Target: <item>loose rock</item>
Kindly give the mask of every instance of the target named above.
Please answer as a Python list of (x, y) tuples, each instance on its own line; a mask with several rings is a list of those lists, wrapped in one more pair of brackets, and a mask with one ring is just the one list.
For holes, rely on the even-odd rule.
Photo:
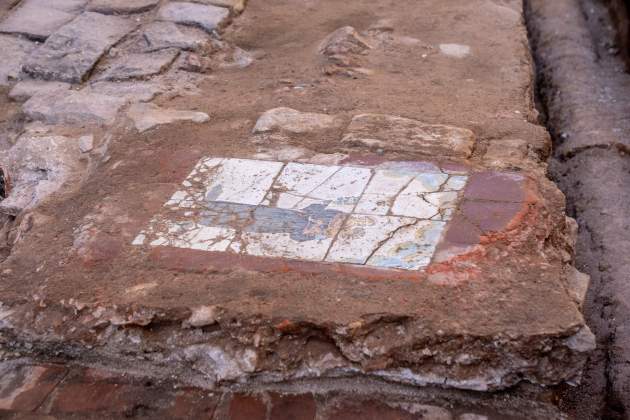
[(349, 54), (361, 54), (370, 49), (371, 47), (365, 39), (359, 35), (355, 28), (350, 26), (346, 26), (336, 30), (325, 38), (320, 45), (319, 49), (319, 53), (333, 59), (340, 56), (345, 56)]
[(91, 12), (86, 12), (62, 27), (48, 38), (44, 44), (35, 50), (27, 60), (23, 69), (26, 73), (38, 78), (78, 83), (83, 81), (103, 54), (115, 43), (134, 28), (135, 24), (123, 18), (112, 16), (107, 16)]
[(88, 6), (88, 10), (104, 14), (129, 14), (146, 12), (154, 8), (159, 2), (159, 0), (92, 0)]
[(94, 139), (93, 135), (87, 135), (85, 136), (81, 136), (79, 139), (79, 148), (82, 153), (86, 153), (91, 151), (93, 148), (94, 143)]
[(136, 128), (139, 132), (143, 132), (159, 125), (169, 124), (175, 122), (189, 122), (201, 123), (209, 121), (209, 116), (203, 112), (187, 111), (168, 109), (161, 108), (153, 104), (141, 103), (143, 104), (135, 104), (131, 106), (127, 114), (130, 119), (132, 119)]
[(351, 122), (342, 141), (351, 147), (358, 146), (397, 152), (416, 153), (438, 156), (447, 156), (463, 158), (468, 158), (472, 153), (473, 147), (476, 139), (474, 133), (467, 129), (444, 125), (427, 124), (416, 120), (394, 116), (377, 114), (362, 114), (354, 117)]
[(119, 81), (131, 79), (138, 79), (153, 76), (161, 73), (168, 69), (180, 52), (174, 49), (167, 50), (150, 53), (133, 54), (123, 55), (112, 61), (109, 66), (98, 78), (98, 80), (107, 81)]
[(126, 102), (126, 98), (99, 94), (86, 89), (80, 91), (58, 92), (58, 91), (33, 95), (23, 106), (24, 113), (33, 120), (40, 121), (50, 124), (112, 124), (118, 111)]
[(225, 8), (208, 5), (184, 2), (172, 2), (161, 7), (158, 13), (158, 19), (165, 21), (169, 21), (186, 25), (199, 27), (209, 32), (219, 29), (226, 23), (229, 16), (229, 11)]
[(214, 306), (201, 306), (193, 309), (191, 316), (187, 320), (183, 322), (183, 327), (191, 327), (198, 328), (215, 324), (217, 322), (218, 312), (218, 308)]
[(171, 22), (153, 22), (146, 27), (143, 32), (144, 39), (148, 45), (146, 51), (154, 51), (169, 48), (175, 48), (193, 51), (197, 50), (209, 44), (209, 39), (206, 33), (199, 29), (188, 27), (183, 27)]
[(5, 35), (0, 35), (0, 49), (3, 53), (2, 61), (0, 59), (0, 86), (6, 86), (11, 82), (18, 78), (23, 61), (27, 58), (28, 54), (36, 47), (36, 44), (25, 39), (17, 37)]
[(338, 127), (342, 121), (334, 117), (324, 114), (300, 112), (294, 109), (283, 107), (267, 110), (258, 120), (253, 130), (253, 133), (262, 133), (274, 131), (285, 131), (290, 133), (299, 134), (321, 131)]

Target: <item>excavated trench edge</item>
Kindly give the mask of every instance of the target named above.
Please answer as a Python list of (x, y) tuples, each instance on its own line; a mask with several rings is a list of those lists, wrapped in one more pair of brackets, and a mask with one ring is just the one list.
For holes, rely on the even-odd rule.
[[(589, 195), (581, 182), (588, 180), (590, 167), (585, 170), (572, 161), (578, 156), (586, 161), (602, 155), (589, 155), (590, 151), (601, 151), (614, 156), (616, 152), (623, 159), (628, 157), (627, 145), (623, 140), (589, 144), (581, 147), (566, 147), (568, 131), (575, 137), (584, 136), (596, 136), (600, 133), (587, 132), (574, 113), (576, 107), (589, 105), (579, 103), (579, 93), (576, 101), (571, 88), (580, 84), (573, 84), (564, 77), (595, 82), (598, 75), (596, 71), (599, 59), (593, 40), (585, 36), (588, 17), (587, 8), (595, 5), (601, 8), (610, 7), (610, 3), (598, 3), (599, 0), (554, 0), (544, 4), (549, 0), (524, 0), (524, 14), (532, 53), (536, 67), (536, 105), (541, 114), (541, 123), (546, 126), (551, 135), (555, 153), (550, 159), (549, 175), (566, 195), (569, 215), (577, 220), (580, 227), (591, 235), (600, 236), (602, 242), (615, 241), (605, 229), (592, 229), (601, 225), (591, 213), (580, 210), (580, 206), (594, 206), (605, 208), (613, 203), (603, 202), (585, 203), (575, 199)], [(616, 378), (613, 372), (615, 368), (613, 360), (623, 360), (630, 351), (630, 343), (621, 344), (615, 341), (615, 321), (619, 326), (629, 319), (622, 309), (609, 309), (610, 297), (603, 295), (609, 279), (595, 271), (602, 269), (592, 265), (579, 269), (592, 276), (585, 314), (587, 322), (598, 338), (598, 352), (604, 356), (594, 356), (587, 363), (586, 371), (599, 372), (594, 375), (586, 376), (581, 387), (566, 391), (563, 397), (570, 401), (564, 409), (577, 419), (595, 418), (626, 419), (630, 408), (630, 391), (624, 394), (618, 390), (627, 388), (627, 380)], [(603, 251), (590, 243), (576, 250), (576, 263), (584, 265), (601, 257)], [(592, 20), (591, 25), (599, 26), (601, 32), (608, 30), (605, 20)], [(572, 170), (576, 173), (572, 182), (561, 181)], [(605, 111), (615, 112), (615, 108), (609, 104), (601, 104)], [(598, 407), (584, 407), (594, 400), (600, 403)], [(624, 214), (624, 208), (617, 208), (617, 216)], [(598, 383), (598, 375), (604, 377), (605, 384)], [(598, 390), (600, 395), (594, 397), (588, 394)], [(625, 261), (615, 261), (620, 268)], [(627, 191), (619, 190), (618, 194), (627, 195)], [(580, 48), (584, 49), (584, 54), (579, 53)], [(553, 19), (556, 25), (548, 24)], [(599, 197), (596, 192), (591, 197)]]

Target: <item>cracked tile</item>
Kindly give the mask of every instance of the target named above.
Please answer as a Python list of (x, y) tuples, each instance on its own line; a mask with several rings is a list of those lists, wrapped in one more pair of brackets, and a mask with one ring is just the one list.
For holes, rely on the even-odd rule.
[(402, 228), (395, 233), (393, 237), (380, 247), (367, 262), (367, 265), (384, 268), (392, 268), (410, 270), (418, 270), (428, 266), (441, 236), (445, 223), (438, 221), (431, 221), (419, 220), (415, 225)]
[(166, 203), (163, 209), (131, 243), (138, 246), (164, 246), (234, 253), (253, 256), (339, 263), (409, 270), (421, 270), (429, 264), (444, 226), (457, 205), (459, 194), (466, 184), (468, 176), (444, 174), (435, 167), (421, 162), (393, 163), (387, 167), (349, 166), (228, 158), (203, 158)]
[(414, 176), (394, 171), (390, 171), (376, 170), (374, 176), (368, 185), (355, 210), (356, 213), (379, 215), (387, 215), (394, 199), (412, 180)]
[(337, 239), (331, 248), (325, 261), (359, 264), (365, 264), (370, 256), (392, 237), (399, 228), (416, 223), (417, 219), (386, 216), (360, 215), (350, 215), (338, 235)]

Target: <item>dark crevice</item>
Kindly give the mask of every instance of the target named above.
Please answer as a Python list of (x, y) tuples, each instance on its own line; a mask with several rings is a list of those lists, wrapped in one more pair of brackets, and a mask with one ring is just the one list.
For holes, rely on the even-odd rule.
[[(591, 276), (592, 280), (585, 308), (585, 317), (598, 338), (598, 348), (593, 354), (586, 369), (582, 386), (565, 391), (561, 405), (573, 418), (582, 419), (602, 418), (625, 419), (630, 405), (630, 395), (623, 395), (625, 376), (617, 361), (629, 353), (630, 343), (621, 344), (615, 334), (616, 327), (630, 318), (619, 306), (617, 295), (625, 292), (618, 285), (623, 279), (616, 278), (610, 268), (624, 263), (614, 254), (618, 236), (599, 219), (603, 211), (612, 211), (621, 227), (630, 214), (627, 195), (617, 186), (629, 178), (623, 161), (628, 155), (627, 137), (630, 132), (625, 111), (630, 108), (630, 76), (622, 72), (624, 54), (618, 54), (614, 31), (605, 7), (622, 0), (524, 0), (525, 16), (531, 47), (536, 65), (535, 104), (540, 114), (539, 121), (548, 128), (556, 151), (550, 161), (549, 175), (566, 194), (568, 212), (581, 226), (575, 265)], [(608, 171), (615, 182), (597, 187), (592, 177)], [(601, 143), (579, 144), (585, 137), (600, 134)], [(601, 117), (612, 116), (618, 132), (606, 125)], [(602, 101), (601, 91), (614, 90), (612, 100)], [(567, 145), (572, 146), (562, 153), (557, 149)], [(593, 114), (583, 111), (589, 108), (596, 110)], [(602, 263), (609, 268), (602, 271)], [(627, 197), (614, 200), (615, 196)]]

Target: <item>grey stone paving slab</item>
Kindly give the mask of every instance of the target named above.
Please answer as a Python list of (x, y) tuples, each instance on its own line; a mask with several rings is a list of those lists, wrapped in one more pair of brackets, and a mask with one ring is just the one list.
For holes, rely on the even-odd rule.
[(75, 15), (62, 10), (58, 10), (43, 2), (38, 0), (26, 0), (15, 10), (11, 12), (7, 18), (0, 24), (0, 32), (23, 35), (36, 40), (44, 40), (60, 27), (73, 19)]
[(46, 93), (56, 91), (61, 91), (70, 89), (71, 85), (63, 82), (54, 82), (35, 80), (25, 80), (17, 83), (9, 93), (9, 97), (13, 100), (22, 102), (39, 93)]
[(132, 21), (120, 17), (108, 16), (91, 12), (85, 12), (69, 23), (62, 27), (48, 38), (45, 43), (35, 50), (27, 60), (23, 68), (25, 72), (37, 78), (78, 83), (85, 79), (101, 56), (114, 44), (134, 28), (136, 24)]
[(179, 51), (174, 49), (160, 51), (148, 53), (122, 55), (111, 62), (109, 67), (100, 75), (98, 76), (98, 80), (113, 81), (119, 81), (131, 79), (139, 79), (148, 77), (159, 74), (166, 70), (179, 55)]
[(208, 35), (200, 29), (189, 27), (184, 27), (171, 22), (154, 22), (144, 27), (142, 35), (147, 44), (146, 51), (152, 51), (170, 48), (175, 48), (194, 51), (209, 43)]
[(112, 124), (119, 109), (128, 102), (126, 98), (101, 94), (85, 90), (77, 91), (40, 93), (33, 96), (23, 105), (23, 111), (29, 118), (49, 124)]
[(88, 0), (30, 0), (36, 3), (40, 3), (54, 9), (71, 13), (77, 14), (81, 12), (84, 8)]
[(2, 51), (2, 60), (0, 60), (0, 86), (5, 86), (9, 85), (11, 81), (18, 78), (23, 61), (27, 58), (28, 54), (36, 47), (36, 44), (20, 37), (5, 35), (0, 35), (0, 51)]
[(209, 5), (185, 2), (172, 2), (161, 7), (158, 13), (158, 19), (165, 21), (169, 21), (186, 25), (199, 27), (209, 32), (220, 28), (226, 22), (229, 17), (229, 10), (225, 8)]
[(154, 8), (159, 2), (159, 0), (93, 0), (88, 4), (87, 10), (105, 14), (129, 14), (146, 12)]
[(90, 84), (89, 89), (93, 92), (110, 96), (120, 97), (129, 102), (147, 102), (152, 100), (158, 94), (168, 90), (167, 86), (159, 83), (149, 82), (141, 82), (137, 81), (129, 82), (117, 82), (101, 81)]

